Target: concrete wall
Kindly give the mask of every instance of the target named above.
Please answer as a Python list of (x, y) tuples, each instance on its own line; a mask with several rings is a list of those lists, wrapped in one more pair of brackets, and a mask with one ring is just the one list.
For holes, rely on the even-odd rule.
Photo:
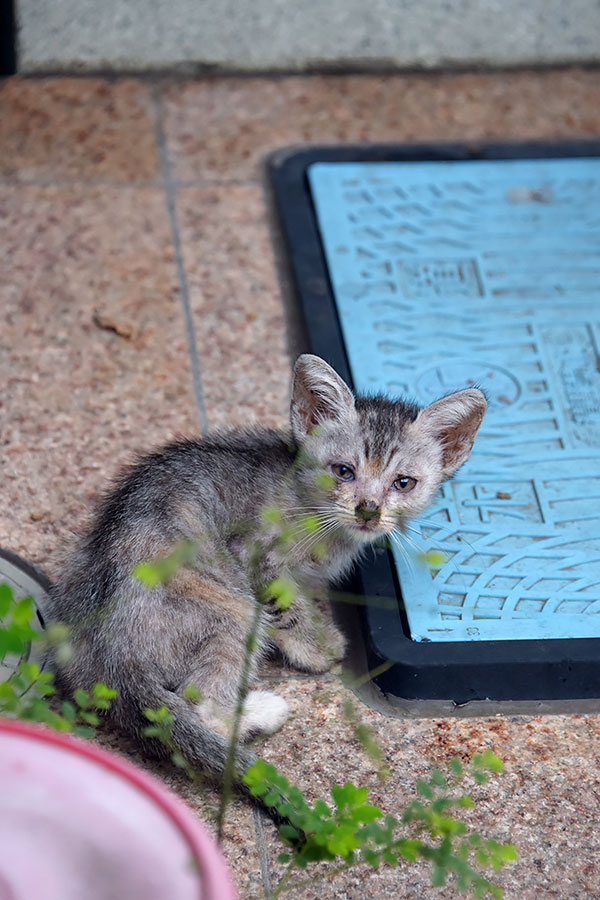
[(244, 71), (338, 67), (342, 69), (375, 66), (407, 68), (473, 64), (504, 65), (600, 61), (600, 2), (596, 0), (16, 0), (19, 25), (18, 68), (24, 72), (88, 70), (92, 71), (115, 70), (121, 71), (164, 70), (199, 71), (208, 68)]

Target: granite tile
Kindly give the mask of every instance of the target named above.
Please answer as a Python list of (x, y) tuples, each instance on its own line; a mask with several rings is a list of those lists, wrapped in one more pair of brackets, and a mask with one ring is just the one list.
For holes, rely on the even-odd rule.
[(259, 423), (278, 427), (287, 423), (290, 373), (290, 362), (286, 346), (283, 308), (273, 260), (273, 252), (266, 223), (265, 202), (261, 188), (253, 186), (191, 187), (180, 189), (177, 196), (182, 248), (202, 368), (206, 407), (211, 427)]
[(0, 288), (3, 321), (0, 331), (0, 417), (0, 453), (3, 502), (0, 514), (0, 543), (51, 570), (59, 546), (81, 524), (94, 499), (120, 464), (131, 459), (135, 451), (161, 443), (176, 432), (197, 429), (186, 340), (177, 293), (177, 281), (163, 192), (153, 188), (0, 186), (0, 253), (3, 273)]
[[(466, 759), (488, 746), (506, 761), (505, 772), (471, 791), (477, 806), (468, 816), (471, 825), (485, 835), (516, 843), (520, 856), (519, 862), (493, 877), (504, 888), (506, 900), (537, 900), (539, 896), (569, 900), (600, 896), (600, 833), (596, 827), (600, 794), (599, 756), (600, 716), (500, 716), (471, 719), (414, 719), (390, 718), (357, 703), (361, 717), (373, 730), (393, 775), (382, 783), (355, 738), (353, 728), (344, 717), (343, 703), (348, 691), (332, 676), (301, 681), (287, 678), (269, 687), (287, 698), (294, 717), (261, 747), (264, 757), (277, 766), (312, 798), (327, 796), (333, 784), (349, 781), (368, 786), (372, 803), (397, 816), (415, 796), (415, 781), (454, 756)], [(431, 888), (425, 864), (380, 869), (376, 874), (361, 868), (289, 893), (290, 900), (318, 900), (413, 897), (447, 900), (458, 895), (451, 884), (442, 890)], [(282, 849), (270, 830), (272, 860)], [(283, 868), (272, 862), (275, 884)]]
[(11, 78), (0, 82), (0, 177), (23, 180), (47, 180), (106, 179), (120, 181), (146, 181), (158, 178), (158, 168), (153, 116), (148, 83), (128, 79), (110, 81), (98, 79), (50, 78), (33, 79)]
[(164, 118), (170, 156), (175, 176), (180, 179), (240, 180), (257, 178), (259, 160), (266, 154), (284, 145), (307, 143), (364, 142), (408, 142), (494, 138), (507, 139), (598, 134), (600, 130), (600, 108), (597, 101), (600, 84), (598, 71), (572, 68), (560, 71), (528, 71), (468, 74), (220, 79), (215, 81), (175, 82), (163, 88)]

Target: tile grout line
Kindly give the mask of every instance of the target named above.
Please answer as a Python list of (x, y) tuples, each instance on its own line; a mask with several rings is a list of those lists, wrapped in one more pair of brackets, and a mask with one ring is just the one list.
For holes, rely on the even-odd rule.
[[(7, 187), (55, 187), (62, 188), (75, 187), (79, 188), (112, 187), (122, 189), (156, 189), (165, 187), (165, 177), (162, 172), (161, 164), (161, 176), (157, 180), (123, 181), (114, 178), (56, 177), (35, 176), (29, 177), (18, 176), (17, 178), (0, 175), (0, 186)], [(181, 179), (173, 178), (168, 167), (168, 182), (171, 188), (176, 191), (181, 188), (193, 188), (236, 187), (256, 186), (260, 181), (255, 177), (227, 179), (217, 177), (204, 177)]]
[[(150, 86), (150, 95), (154, 106), (155, 118), (155, 132), (163, 186), (165, 193), (177, 268), (180, 299), (183, 310), (198, 418), (202, 435), (208, 434), (209, 428), (203, 392), (201, 369), (189, 297), (188, 285), (182, 256), (175, 201), (176, 193), (179, 183), (172, 178), (165, 135), (163, 126), (162, 105), (158, 87), (155, 83)], [(260, 812), (254, 807), (253, 816), (261, 879), (263, 883), (265, 900), (271, 900), (271, 884), (269, 860), (264, 828)]]
[(172, 177), (163, 123), (161, 98), (155, 83), (150, 88), (150, 96), (154, 107), (155, 135), (158, 153), (161, 178), (165, 196), (175, 259), (179, 289), (179, 295), (184, 321), (196, 408), (201, 434), (205, 436), (210, 432), (204, 396), (201, 367), (190, 301), (188, 284), (183, 259), (176, 209), (176, 182)]
[(260, 871), (264, 889), (264, 900), (271, 900), (272, 896), (272, 890), (268, 850), (267, 850), (265, 830), (262, 818), (262, 814), (257, 807), (253, 807), (253, 816), (257, 843)]

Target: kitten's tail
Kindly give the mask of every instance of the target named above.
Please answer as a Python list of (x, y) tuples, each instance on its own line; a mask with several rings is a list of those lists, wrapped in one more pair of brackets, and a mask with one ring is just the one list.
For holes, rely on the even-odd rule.
[[(229, 742), (227, 738), (209, 728), (200, 718), (191, 704), (178, 694), (164, 689), (153, 690), (151, 699), (146, 705), (120, 694), (113, 711), (117, 721), (126, 731), (135, 732), (135, 736), (152, 755), (163, 759), (170, 758), (174, 750), (179, 751), (192, 769), (200, 775), (208, 776), (212, 781), (222, 782), (229, 752)], [(244, 773), (257, 761), (256, 753), (238, 743), (234, 759), (233, 785), (237, 793), (248, 799), (277, 825), (294, 824), (280, 814), (276, 808), (265, 804), (262, 799), (251, 794), (243, 779)], [(167, 708), (173, 717), (169, 743), (145, 736), (144, 731), (151, 723), (144, 714), (143, 709), (156, 709), (161, 707)], [(282, 803), (288, 799), (281, 796)]]

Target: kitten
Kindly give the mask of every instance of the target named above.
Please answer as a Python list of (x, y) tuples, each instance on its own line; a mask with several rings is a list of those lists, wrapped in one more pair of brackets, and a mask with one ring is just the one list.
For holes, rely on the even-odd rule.
[[(72, 690), (102, 681), (119, 691), (110, 714), (121, 728), (139, 737), (147, 723), (143, 710), (166, 706), (174, 714), (173, 740), (194, 767), (222, 774), (227, 748), (227, 721), (235, 705), (248, 630), (256, 608), (273, 578), (284, 576), (295, 585), (298, 596), (287, 611), (267, 602), (250, 675), (254, 685), (258, 663), (276, 647), (290, 664), (308, 672), (323, 672), (344, 655), (345, 641), (327, 606), (327, 587), (348, 572), (366, 544), (398, 528), (428, 506), (442, 483), (466, 461), (487, 406), (483, 393), (474, 387), (448, 396), (421, 410), (413, 403), (376, 396), (356, 398), (335, 371), (319, 357), (303, 354), (295, 365), (291, 404), (291, 433), (258, 428), (221, 433), (202, 440), (178, 440), (144, 457), (127, 471), (98, 511), (92, 529), (72, 555), (49, 597), (50, 619), (70, 626), (73, 652), (67, 662), (56, 661), (63, 683)], [(270, 691), (250, 690), (239, 729), (241, 741), (279, 729), (289, 715), (286, 701)], [(197, 543), (196, 559), (165, 584), (149, 589), (131, 574), (137, 563), (166, 556), (183, 538)], [(298, 541), (281, 542), (261, 512), (266, 506), (280, 511), (282, 523)], [(241, 773), (256, 759), (250, 750), (240, 746), (236, 765)], [(313, 515), (320, 529), (313, 535), (302, 529), (302, 517)], [(184, 690), (193, 684), (201, 698), (192, 702)]]

